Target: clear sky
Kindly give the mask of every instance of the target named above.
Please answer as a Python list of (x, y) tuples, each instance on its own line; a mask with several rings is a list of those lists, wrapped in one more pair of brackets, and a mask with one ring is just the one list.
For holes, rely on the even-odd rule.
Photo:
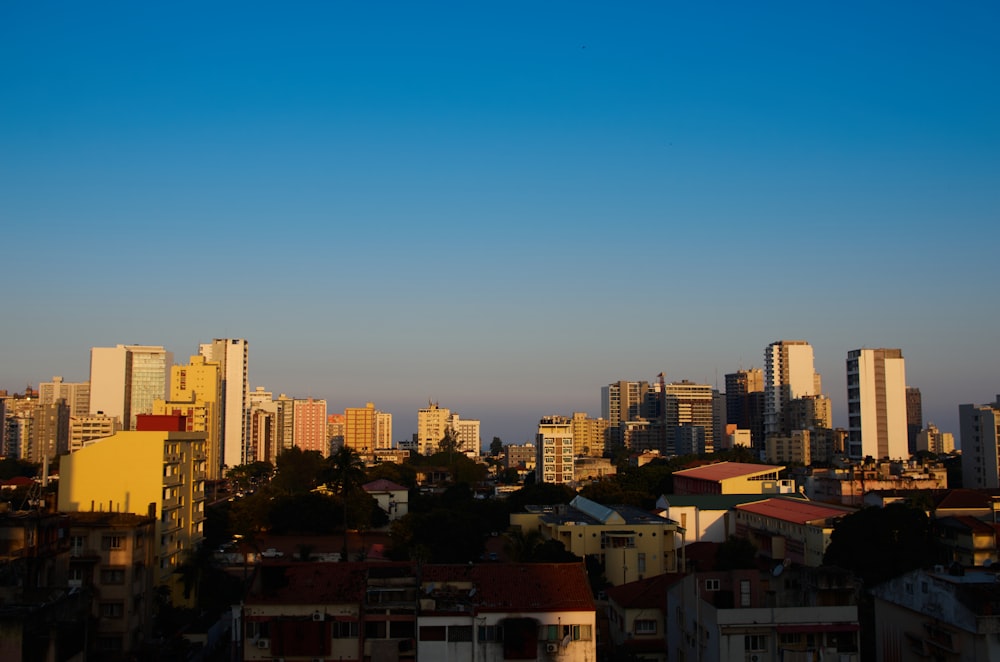
[(858, 347), (902, 347), (910, 383), (923, 391), (925, 417), (957, 435), (957, 404), (990, 402), (1000, 390), (997, 230), (1000, 213), (1000, 8), (998, 2), (579, 2), (9, 2), (0, 3), (0, 223), (3, 275), (0, 321), (0, 387), (17, 391), (60, 374), (69, 382), (88, 379), (89, 347), (127, 343), (164, 345), (182, 360), (214, 336), (249, 339), (251, 385), (295, 396), (325, 397), (333, 411), (370, 402), (393, 413), (397, 440), (415, 432), (416, 410), (430, 399), (482, 423), (482, 437), (520, 443), (532, 437), (540, 415), (600, 412), (600, 386), (620, 379), (722, 381), (726, 371), (762, 365), (764, 346), (781, 338), (811, 342), (839, 425), (845, 425), (845, 354)]

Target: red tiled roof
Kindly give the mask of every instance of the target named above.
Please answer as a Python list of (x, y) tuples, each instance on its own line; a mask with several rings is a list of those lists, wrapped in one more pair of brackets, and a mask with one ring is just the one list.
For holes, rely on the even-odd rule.
[(656, 576), (610, 588), (607, 591), (608, 597), (621, 606), (627, 608), (649, 608), (666, 609), (666, 592), (668, 587), (683, 578), (683, 574), (671, 573)]
[(336, 604), (359, 603), (365, 596), (368, 564), (362, 563), (343, 562), (339, 563), (299, 563), (280, 566), (276, 564), (270, 566), (270, 571), (284, 570), (284, 581), (280, 587), (269, 587), (264, 594), (247, 597), (246, 604)]
[(384, 478), (367, 483), (362, 486), (365, 491), (370, 492), (406, 491), (407, 491), (407, 488)]
[(15, 476), (7, 480), (0, 480), (0, 484), (13, 487), (28, 486), (32, 485), (35, 481), (31, 478), (20, 476)]
[(979, 509), (991, 507), (991, 498), (987, 493), (974, 490), (964, 489), (952, 489), (938, 502), (936, 506), (938, 510), (957, 509)]
[(814, 521), (840, 517), (850, 514), (850, 510), (839, 508), (835, 508), (813, 502), (778, 498), (771, 498), (760, 501), (736, 506), (738, 510), (749, 512), (797, 524), (804, 524)]
[(674, 475), (710, 481), (719, 481), (734, 478), (784, 470), (784, 466), (730, 462), (720, 462), (674, 472)]
[(532, 564), (427, 565), (423, 567), (422, 581), (425, 585), (431, 582), (467, 581), (476, 584), (478, 611), (594, 611), (595, 607), (583, 563), (539, 563)]

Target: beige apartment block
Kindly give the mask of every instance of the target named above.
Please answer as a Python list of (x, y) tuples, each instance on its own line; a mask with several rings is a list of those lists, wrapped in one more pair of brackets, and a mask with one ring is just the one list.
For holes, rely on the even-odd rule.
[(870, 457), (876, 459), (904, 459), (909, 457), (907, 430), (907, 413), (905, 365), (900, 349), (854, 349), (847, 354), (847, 389), (848, 423), (847, 455), (855, 459)]

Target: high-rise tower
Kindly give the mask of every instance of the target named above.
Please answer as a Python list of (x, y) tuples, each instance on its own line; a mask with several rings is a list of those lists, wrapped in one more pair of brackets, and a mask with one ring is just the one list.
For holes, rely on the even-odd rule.
[(780, 414), (785, 404), (795, 398), (822, 394), (820, 375), (814, 371), (813, 348), (807, 342), (800, 340), (782, 340), (769, 344), (765, 350), (764, 395), (764, 435), (780, 434), (781, 426)]
[(221, 366), (222, 384), (222, 463), (229, 468), (247, 462), (247, 431), (249, 382), (248, 377), (248, 341), (244, 339), (232, 339), (224, 338), (200, 345), (199, 353), (210, 361), (218, 362)]
[(963, 487), (970, 489), (993, 489), (1000, 488), (1000, 458), (997, 453), (1000, 442), (1000, 394), (994, 403), (980, 406), (969, 404), (959, 405), (960, 438), (962, 458)]
[(112, 348), (91, 348), (90, 396), (90, 413), (102, 412), (106, 415), (117, 417), (123, 427), (131, 430), (135, 429), (136, 415), (152, 413), (154, 401), (164, 399), (168, 389), (168, 378), (173, 356), (161, 346), (119, 345)]
[(847, 366), (848, 426), (847, 453), (849, 457), (860, 459), (868, 456), (878, 459), (903, 459), (909, 457), (907, 437), (905, 367), (901, 349), (855, 349), (848, 353)]

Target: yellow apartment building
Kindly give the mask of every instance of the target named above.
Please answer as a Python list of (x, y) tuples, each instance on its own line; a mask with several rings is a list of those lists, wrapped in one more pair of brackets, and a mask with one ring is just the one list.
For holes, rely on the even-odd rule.
[(108, 512), (150, 515), (156, 518), (154, 545), (157, 557), (154, 579), (156, 584), (169, 584), (174, 591), (175, 602), (179, 601), (179, 580), (171, 576), (188, 554), (195, 549), (204, 537), (206, 460), (204, 432), (124, 431), (90, 444), (76, 452), (61, 458), (58, 509), (63, 512)]

